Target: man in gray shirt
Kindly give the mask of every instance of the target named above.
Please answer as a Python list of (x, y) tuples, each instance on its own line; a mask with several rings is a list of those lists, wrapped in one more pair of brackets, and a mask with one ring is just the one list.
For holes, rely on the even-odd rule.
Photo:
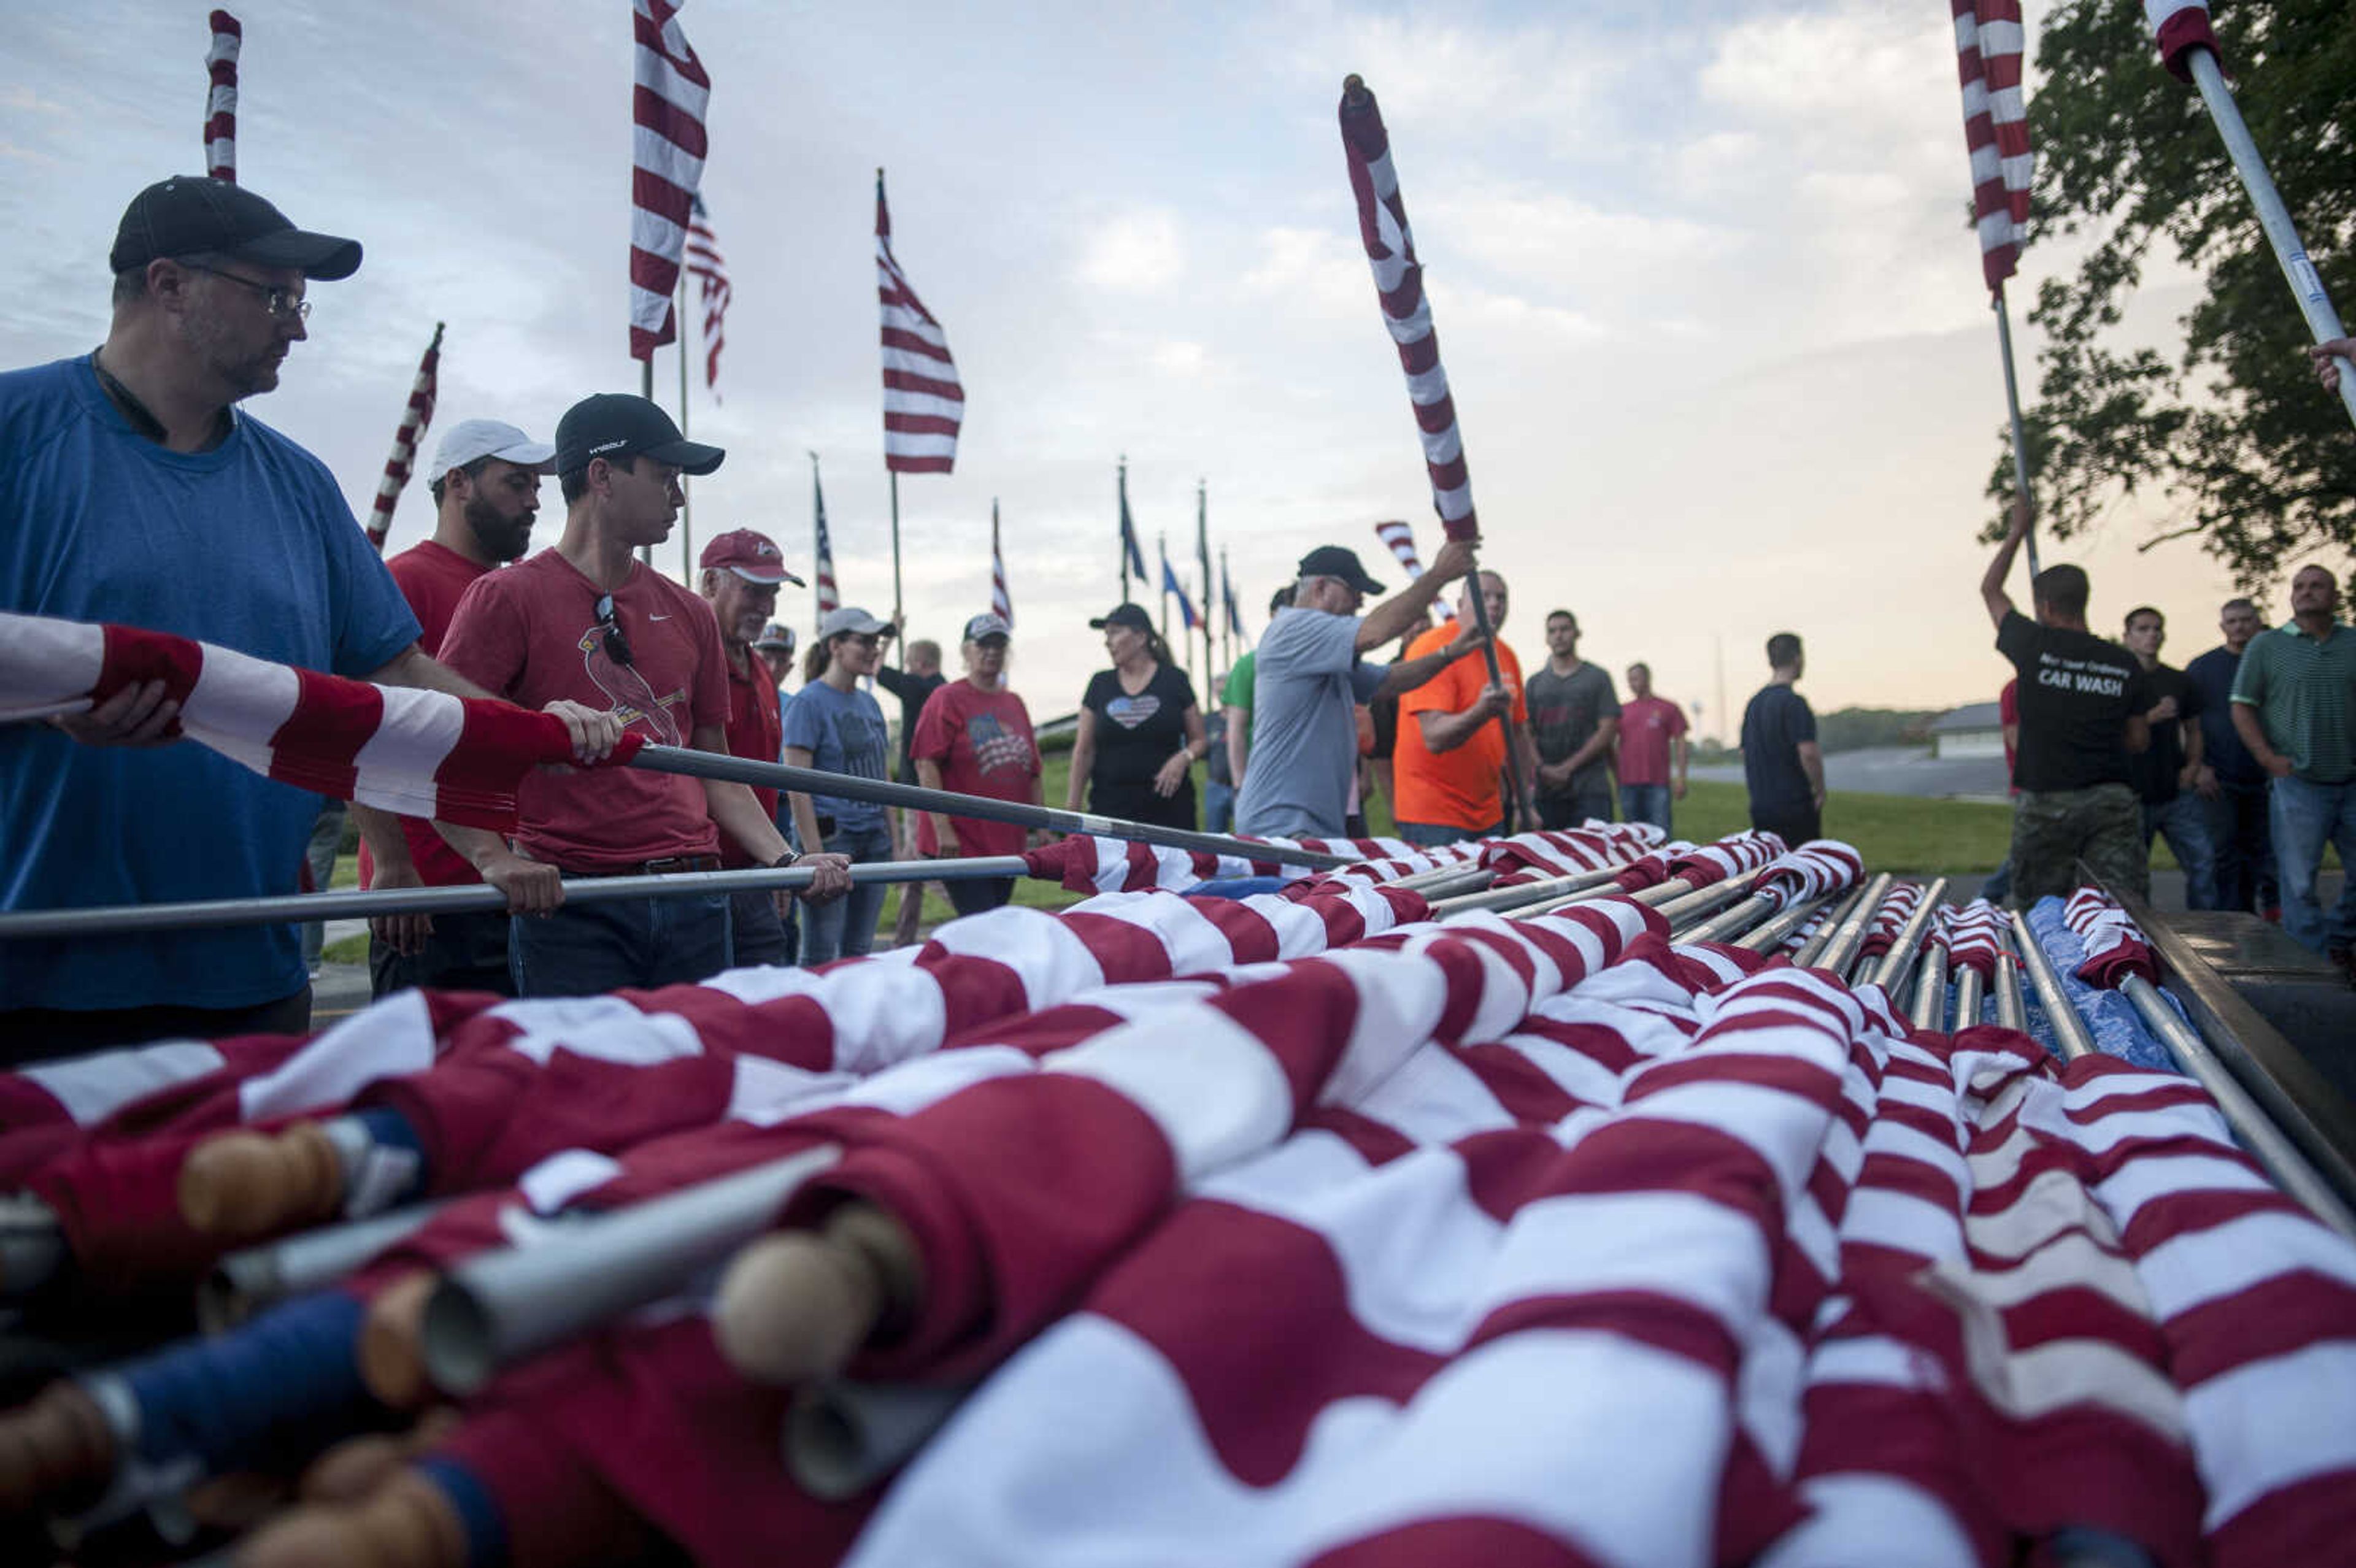
[(1589, 818), (1608, 822), (1613, 819), (1611, 761), (1622, 709), (1608, 672), (1578, 657), (1579, 626), (1570, 611), (1551, 611), (1545, 624), (1549, 663), (1527, 678), (1525, 699), (1538, 758), (1537, 803), (1541, 827), (1551, 829), (1576, 827)]
[(1397, 639), (1422, 622), (1445, 584), (1466, 574), (1474, 558), (1470, 541), (1451, 541), (1442, 547), (1423, 576), (1362, 618), (1356, 613), (1365, 596), (1384, 592), (1346, 547), (1322, 546), (1301, 560), (1293, 608), (1278, 614), (1257, 645), (1250, 760), (1237, 807), (1237, 832), (1256, 837), (1341, 837), (1350, 782), (1357, 759), (1355, 706), (1419, 686), (1480, 641), (1471, 631), (1443, 650), (1384, 668), (1364, 662), (1360, 655)]

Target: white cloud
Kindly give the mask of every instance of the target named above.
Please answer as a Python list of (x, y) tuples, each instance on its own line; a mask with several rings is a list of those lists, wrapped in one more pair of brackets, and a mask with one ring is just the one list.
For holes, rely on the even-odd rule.
[(1149, 209), (1123, 214), (1095, 227), (1086, 238), (1076, 270), (1079, 279), (1096, 288), (1113, 293), (1153, 293), (1175, 283), (1185, 269), (1179, 218), (1168, 209)]

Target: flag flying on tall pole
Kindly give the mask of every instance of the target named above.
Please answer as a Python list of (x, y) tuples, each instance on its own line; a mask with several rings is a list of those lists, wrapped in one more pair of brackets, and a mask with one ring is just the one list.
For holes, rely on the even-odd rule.
[(634, 0), (633, 208), (630, 264), (630, 355), (650, 366), (654, 349), (678, 337), (673, 302), (694, 202), (707, 153), (706, 119), (711, 80), (680, 28), (677, 15), (684, 0)]
[[(2019, 0), (1951, 0), (1966, 139), (1974, 187), (1973, 207), (1984, 275), (1997, 325), (2012, 443), (2016, 492), (2026, 500), (2031, 494), (2025, 423), (2021, 416), (2004, 283), (2015, 272), (2025, 240), (2034, 169), (2022, 88), (2026, 37)], [(2040, 571), (2034, 534), (2026, 542), (2031, 578)]]
[(1183, 584), (1167, 556), (1165, 544), (1162, 555), (1162, 590), (1166, 614), (1167, 602), (1172, 597), (1176, 598), (1184, 629), (1191, 632), (1200, 624), (1197, 613)]
[[(2238, 107), (2222, 71), (2219, 48), (2204, 0), (2145, 0), (2147, 18), (2164, 65), (2175, 75), (2197, 87), (2317, 345), (2345, 337), (2348, 334)], [(2356, 419), (2356, 360), (2337, 355), (2337, 390), (2351, 419)]]
[(1013, 623), (1013, 613), (1002, 551), (1001, 545), (999, 505), (997, 498), (993, 496), (991, 518), (991, 612), (1006, 621), (1011, 627)]
[(233, 184), (236, 179), (236, 112), (238, 101), (238, 69), (241, 42), (241, 27), (237, 18), (224, 9), (210, 12), (211, 44), (206, 58), (209, 83), (204, 133), (208, 176)]
[(953, 467), (964, 409), (964, 393), (942, 327), (909, 284), (894, 254), (883, 170), (877, 170), (875, 236), (881, 322), (885, 465), (891, 473), (950, 473)]
[(812, 582), (816, 617), (819, 621), (841, 604), (832, 558), (820, 477), (819, 454), (812, 451), (814, 540)]
[(413, 470), (415, 455), (433, 416), (437, 395), (438, 357), (444, 325), (438, 322), (421, 362), (384, 470), (367, 527), (368, 539), (381, 552), (398, 500)]
[(1126, 488), (1126, 457), (1120, 460), (1118, 475), (1119, 523), (1120, 570), (1119, 602), (1128, 602), (1130, 595), (1129, 584), (1132, 576), (1141, 583), (1150, 580), (1142, 556), (1141, 548), (1131, 516)]
[(1244, 624), (1235, 591), (1226, 554), (1223, 547), (1220, 557), (1221, 596), (1225, 606), (1228, 634), (1240, 640), (1246, 635)]
[(717, 370), (724, 338), (724, 315), (733, 299), (733, 290), (704, 201), (698, 193), (692, 199), (684, 255), (685, 270), (700, 283), (706, 384), (715, 402), (721, 401), (717, 389)]
[(1419, 578), (1424, 571), (1416, 549), (1411, 525), (1402, 520), (1387, 520), (1376, 523), (1373, 528), (1378, 539), (1399, 562), (1410, 581)]

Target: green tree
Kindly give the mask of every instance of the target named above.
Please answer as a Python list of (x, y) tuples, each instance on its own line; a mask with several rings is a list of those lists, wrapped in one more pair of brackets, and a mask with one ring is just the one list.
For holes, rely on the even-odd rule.
[[(2029, 320), (2044, 331), (2038, 400), (2026, 412), (2041, 530), (2067, 539), (2131, 493), (2166, 495), (2182, 520), (2159, 539), (2193, 535), (2252, 587), (2271, 577), (2286, 556), (2324, 546), (2356, 547), (2356, 439), (2342, 404), (2319, 386), (2301, 350), (2309, 340), (2302, 317), (2198, 92), (2158, 64), (2137, 0), (2065, 0), (2035, 39), (2043, 80), (2028, 105), (2038, 161), (2035, 211), (2040, 231), (2087, 235), (2094, 248), (2074, 274), (2044, 282)], [(2241, 109), (2332, 297), (2345, 313), (2356, 308), (2356, 9), (2347, 0), (2244, 0), (2218, 9), (2214, 22)], [(2204, 294), (2186, 316), (2180, 357), (2118, 346), (2114, 331), (2156, 245), (2163, 244), (2204, 278)], [(2008, 499), (2013, 479), (2008, 445), (1988, 490)]]

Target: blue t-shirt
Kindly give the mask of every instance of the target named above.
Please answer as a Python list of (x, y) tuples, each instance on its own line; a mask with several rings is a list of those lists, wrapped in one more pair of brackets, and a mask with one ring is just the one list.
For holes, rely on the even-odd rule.
[(1754, 816), (1808, 811), (1813, 806), (1813, 789), (1798, 757), (1798, 745), (1816, 739), (1815, 723), (1811, 707), (1789, 685), (1772, 684), (1757, 692), (1746, 709), (1741, 732), (1741, 748), (1751, 811)]
[[(782, 746), (808, 750), (817, 769), (882, 781), (889, 776), (892, 755), (888, 725), (873, 696), (856, 688), (843, 693), (822, 679), (809, 682), (790, 699), (783, 713)], [(817, 812), (833, 816), (837, 829), (873, 830), (886, 827), (888, 812), (881, 805), (813, 793), (811, 799)]]
[(2202, 699), (2198, 720), (2203, 735), (2204, 759), (2222, 782), (2247, 786), (2264, 786), (2267, 776), (2250, 753), (2232, 723), (2232, 690), (2241, 667), (2242, 656), (2222, 645), (2189, 661), (2183, 672), (2198, 690)]
[[(289, 440), (241, 413), (220, 445), (199, 453), (172, 453), (136, 432), (102, 392), (87, 356), (0, 376), (0, 609), (87, 622), (111, 622), (195, 637), (269, 660), (353, 677), (378, 669), (418, 638), (420, 627), (322, 463)], [(154, 749), (89, 748), (46, 723), (0, 726), (0, 907), (12, 910), (261, 896), (295, 892), (319, 795), (264, 778), (192, 741)], [(296, 927), (288, 925), (54, 942), (0, 942), (0, 1006), (95, 1009), (160, 1004), (238, 1008), (295, 993), (305, 981)]]

